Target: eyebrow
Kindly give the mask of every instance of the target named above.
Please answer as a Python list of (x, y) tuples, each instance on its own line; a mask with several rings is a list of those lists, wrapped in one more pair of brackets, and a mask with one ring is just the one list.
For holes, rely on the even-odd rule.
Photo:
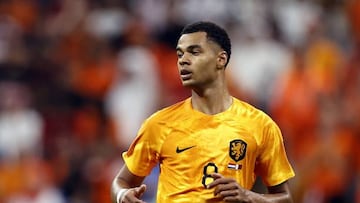
[[(187, 47), (186, 46), (186, 50), (192, 50), (197, 48), (201, 48), (201, 46), (196, 44), (195, 45), (191, 45)], [(182, 51), (182, 49), (181, 48), (177, 46), (176, 49), (176, 51)]]

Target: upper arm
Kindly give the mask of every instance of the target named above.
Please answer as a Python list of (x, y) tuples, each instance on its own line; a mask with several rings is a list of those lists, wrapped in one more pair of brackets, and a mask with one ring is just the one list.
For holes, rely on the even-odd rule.
[(130, 188), (139, 186), (143, 181), (146, 178), (144, 177), (138, 176), (132, 173), (125, 164), (124, 165), (120, 170), (116, 176), (114, 180), (114, 182), (118, 184), (121, 187), (126, 188)]
[(261, 149), (256, 166), (256, 171), (257, 175), (261, 176), (266, 186), (277, 185), (281, 185), (281, 183), (291, 178), (295, 175), (291, 165), (288, 160), (282, 135), (280, 130), (276, 123), (271, 120), (267, 120), (269, 121), (264, 128), (263, 132), (263, 136), (261, 142)]
[(291, 203), (293, 202), (290, 190), (287, 181), (286, 181), (282, 183), (274, 186), (269, 186), (267, 187), (268, 191), (269, 194), (265, 195), (269, 201), (270, 200), (272, 202)]
[(268, 186), (267, 188), (269, 193), (271, 194), (282, 193), (286, 193), (290, 194), (290, 190), (288, 184), (288, 182), (286, 181), (278, 185), (272, 186)]

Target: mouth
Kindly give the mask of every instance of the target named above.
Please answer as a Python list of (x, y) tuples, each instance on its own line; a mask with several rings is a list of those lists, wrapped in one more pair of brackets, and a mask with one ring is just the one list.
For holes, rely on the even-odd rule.
[(183, 69), (180, 71), (180, 75), (182, 80), (187, 80), (191, 78), (192, 74), (192, 72), (188, 70)]

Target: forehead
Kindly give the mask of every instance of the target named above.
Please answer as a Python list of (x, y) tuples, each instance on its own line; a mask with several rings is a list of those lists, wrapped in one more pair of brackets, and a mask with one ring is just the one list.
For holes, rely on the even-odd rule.
[(177, 47), (180, 48), (184, 48), (195, 45), (198, 45), (202, 47), (209, 46), (210, 41), (208, 39), (207, 41), (206, 33), (204, 32), (194, 32), (196, 33), (192, 33), (184, 34), (179, 38)]

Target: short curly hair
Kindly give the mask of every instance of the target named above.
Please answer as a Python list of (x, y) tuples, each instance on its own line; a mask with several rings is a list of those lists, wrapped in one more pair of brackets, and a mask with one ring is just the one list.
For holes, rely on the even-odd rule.
[(231, 42), (229, 37), (227, 33), (223, 28), (216, 24), (212, 22), (203, 21), (199, 21), (199, 22), (192, 23), (185, 26), (181, 32), (180, 35), (198, 32), (205, 32), (207, 35), (207, 39), (212, 41), (216, 43), (227, 53), (228, 57), (225, 67), (226, 67), (229, 62), (231, 54)]

